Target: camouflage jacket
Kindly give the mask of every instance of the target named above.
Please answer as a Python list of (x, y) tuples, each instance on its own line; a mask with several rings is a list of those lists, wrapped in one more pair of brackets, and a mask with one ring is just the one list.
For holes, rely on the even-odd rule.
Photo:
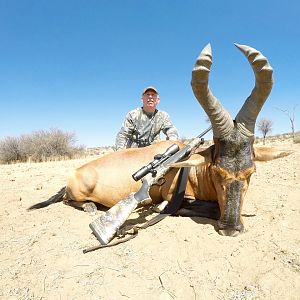
[(155, 142), (160, 140), (160, 132), (163, 132), (169, 140), (178, 140), (178, 132), (172, 123), (169, 116), (166, 112), (157, 110), (153, 113), (147, 113), (141, 108), (136, 108), (128, 113), (122, 126), (116, 137), (116, 146), (115, 144), (117, 150), (126, 148), (141, 147), (147, 146)]

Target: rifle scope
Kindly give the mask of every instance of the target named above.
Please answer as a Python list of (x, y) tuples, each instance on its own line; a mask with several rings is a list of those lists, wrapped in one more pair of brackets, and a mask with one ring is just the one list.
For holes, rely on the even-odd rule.
[(156, 170), (154, 169), (174, 154), (179, 151), (179, 147), (177, 144), (173, 144), (162, 154), (155, 155), (154, 160), (151, 162), (146, 166), (144, 166), (133, 174), (132, 177), (135, 181), (138, 181), (150, 172), (153, 174), (153, 178), (156, 174)]

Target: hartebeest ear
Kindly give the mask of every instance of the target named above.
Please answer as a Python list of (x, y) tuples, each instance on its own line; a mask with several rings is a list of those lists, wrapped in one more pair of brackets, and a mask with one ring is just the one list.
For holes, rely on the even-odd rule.
[(192, 154), (187, 160), (171, 164), (170, 166), (175, 168), (190, 167), (199, 166), (201, 164), (205, 163), (205, 157), (202, 156), (198, 154)]
[(255, 161), (267, 161), (272, 160), (283, 157), (287, 156), (293, 153), (293, 151), (289, 150), (282, 150), (271, 147), (254, 147), (255, 157)]
[(187, 160), (181, 161), (177, 163), (171, 164), (171, 167), (176, 168), (190, 167), (194, 167), (199, 166), (199, 165), (209, 163), (211, 160), (211, 156), (210, 158), (209, 152), (205, 151), (199, 153), (191, 155)]

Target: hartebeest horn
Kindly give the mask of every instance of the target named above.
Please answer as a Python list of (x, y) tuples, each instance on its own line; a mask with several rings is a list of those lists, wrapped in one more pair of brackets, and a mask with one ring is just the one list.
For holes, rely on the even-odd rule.
[(270, 93), (272, 88), (273, 80), (272, 76), (273, 72), (272, 68), (269, 63), (266, 57), (265, 57), (257, 50), (248, 46), (236, 44), (234, 45), (244, 53), (251, 65), (255, 75), (255, 86), (252, 91), (250, 95), (246, 100), (236, 117), (235, 120), (241, 132), (245, 135), (250, 137), (254, 135), (255, 124), (257, 116)]
[(192, 79), (191, 83), (194, 94), (198, 101), (201, 105), (205, 111), (209, 118), (213, 128), (213, 134), (215, 138), (220, 138), (226, 136), (232, 130), (234, 126), (232, 118), (229, 114), (223, 107), (218, 100), (212, 93), (208, 85), (208, 81), (210, 69), (212, 62), (212, 54), (211, 45), (209, 44), (204, 47), (196, 61), (195, 65), (192, 72)]

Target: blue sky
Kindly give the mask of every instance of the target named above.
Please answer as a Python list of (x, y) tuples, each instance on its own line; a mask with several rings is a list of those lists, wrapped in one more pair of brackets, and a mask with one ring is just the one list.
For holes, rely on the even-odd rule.
[[(112, 145), (125, 116), (128, 111), (141, 105), (140, 98), (144, 86), (153, 85), (159, 90), (161, 99), (159, 109), (167, 111), (182, 137), (192, 138), (208, 127), (205, 114), (193, 95), (190, 85), (191, 73), (195, 60), (203, 47), (210, 41), (213, 52), (213, 63), (210, 79), (210, 87), (223, 105), (234, 117), (253, 88), (254, 76), (246, 58), (234, 47), (234, 43), (247, 44), (261, 51), (269, 60), (274, 70), (275, 85), (272, 92), (257, 119), (266, 118), (273, 120), (273, 134), (291, 132), (289, 118), (277, 108), (293, 111), (300, 98), (300, 57), (300, 5), (298, 0), (283, 1), (259, 0), (246, 1), (234, 0), (225, 1), (199, 0), (184, 1), (172, 0), (149, 1), (143, 0), (50, 0), (0, 0), (0, 139), (9, 136), (18, 136), (36, 131), (56, 128), (75, 133), (79, 144), (90, 147)], [(297, 116), (300, 110), (299, 105), (295, 110), (295, 130), (299, 130)]]

